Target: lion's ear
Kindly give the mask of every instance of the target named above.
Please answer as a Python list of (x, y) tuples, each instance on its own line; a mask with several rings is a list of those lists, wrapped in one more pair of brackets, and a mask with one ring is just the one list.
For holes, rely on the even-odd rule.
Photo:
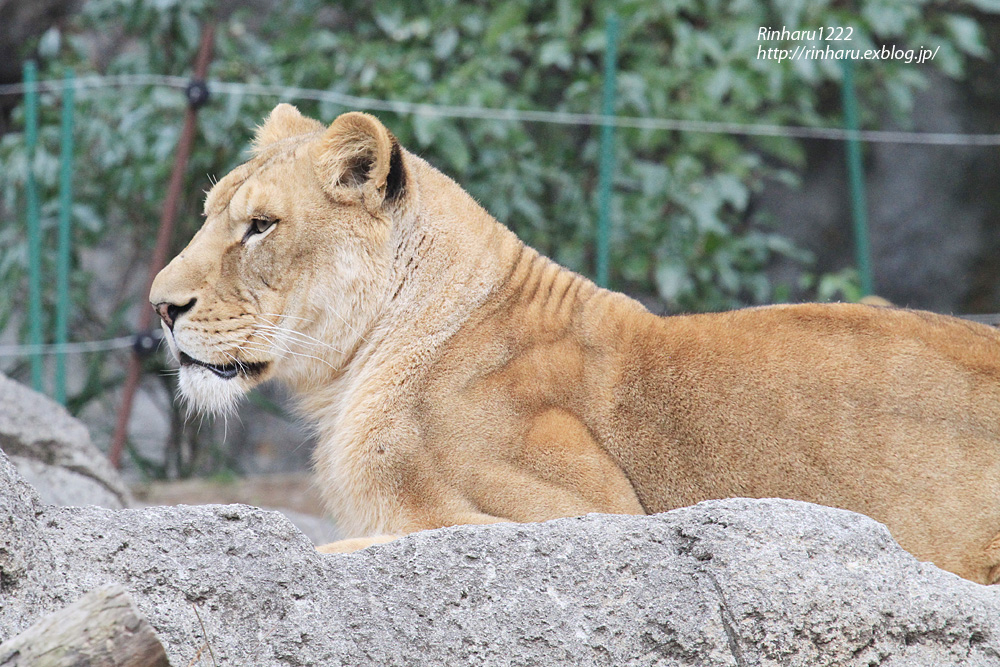
[(270, 144), (292, 137), (321, 130), (325, 127), (317, 121), (303, 116), (294, 105), (284, 103), (280, 103), (272, 110), (262, 125), (258, 126), (253, 142), (255, 152)]
[(373, 211), (384, 204), (398, 201), (405, 191), (406, 175), (401, 149), (397, 140), (379, 120), (367, 113), (351, 112), (340, 116), (332, 123), (315, 149), (314, 157), (318, 174), (325, 187), (330, 189), (349, 188), (360, 190), (367, 207)]

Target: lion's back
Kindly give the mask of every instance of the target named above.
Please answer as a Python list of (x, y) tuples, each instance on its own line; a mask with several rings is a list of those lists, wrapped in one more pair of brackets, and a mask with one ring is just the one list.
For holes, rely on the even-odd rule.
[(948, 460), (948, 466), (968, 460), (967, 450), (985, 449), (992, 464), (1000, 447), (1000, 333), (987, 326), (923, 312), (852, 305), (807, 304), (766, 307), (716, 314), (661, 318), (628, 344), (615, 397), (615, 441), (608, 444), (623, 462), (637, 461), (630, 475), (647, 507), (657, 511), (698, 501), (707, 493), (720, 497), (737, 495), (794, 497), (833, 504), (834, 496), (856, 494), (878, 504), (876, 489), (896, 497), (902, 491), (890, 471), (916, 470)]

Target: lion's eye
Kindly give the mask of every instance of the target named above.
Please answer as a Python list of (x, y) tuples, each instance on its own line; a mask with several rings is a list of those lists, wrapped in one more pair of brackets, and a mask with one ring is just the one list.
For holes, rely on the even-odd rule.
[(277, 223), (277, 220), (263, 217), (256, 217), (252, 219), (243, 239), (244, 242), (254, 235), (263, 234), (275, 224)]

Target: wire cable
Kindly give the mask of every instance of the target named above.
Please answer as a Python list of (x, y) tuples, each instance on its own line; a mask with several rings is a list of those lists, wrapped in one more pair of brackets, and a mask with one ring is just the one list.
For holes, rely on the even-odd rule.
[(131, 335), (104, 340), (58, 344), (24, 345), (0, 345), (0, 357), (13, 357), (30, 356), (40, 354), (46, 355), (57, 354), (74, 354), (107, 351), (133, 347), (135, 336)]
[(0, 358), (7, 357), (24, 357), (36, 355), (78, 354), (110, 351), (131, 348), (139, 352), (148, 353), (154, 350), (164, 338), (161, 329), (154, 329), (149, 331), (108, 339), (92, 341), (74, 342), (60, 344), (20, 345), (16, 344), (0, 345)]
[[(205, 82), (212, 94), (267, 96), (290, 100), (309, 100), (333, 103), (345, 107), (423, 116), (593, 126), (610, 126), (636, 129), (833, 140), (856, 140), (874, 143), (969, 146), (1000, 146), (1000, 134), (970, 134), (868, 130), (853, 131), (840, 128), (766, 125), (594, 114), (447, 105), (378, 99), (325, 90), (263, 84), (210, 81)], [(20, 357), (41, 354), (80, 354), (134, 348), (142, 335), (151, 336), (158, 342), (156, 334), (146, 333), (95, 341), (34, 345), (0, 345), (0, 357)], [(186, 91), (191, 81), (186, 77), (145, 74), (94, 76), (77, 77), (73, 85), (78, 93), (108, 88), (157, 86)], [(37, 81), (39, 92), (60, 92), (64, 84), (61, 79)], [(24, 94), (26, 86), (22, 83), (0, 85), (0, 96)], [(1000, 316), (962, 316), (994, 324)]]
[[(230, 95), (251, 95), (289, 100), (310, 100), (332, 103), (345, 107), (442, 118), (456, 118), (592, 126), (613, 126), (619, 128), (757, 136), (770, 136), (804, 139), (855, 140), (873, 143), (967, 146), (1000, 146), (1000, 134), (972, 134), (878, 130), (851, 130), (836, 128), (747, 124), (731, 122), (656, 118), (533, 110), (526, 110), (437, 104), (378, 99), (325, 90), (264, 84), (210, 81), (206, 84), (213, 94)], [(142, 74), (79, 77), (74, 88), (80, 92), (105, 88), (155, 86), (186, 90), (191, 80), (184, 77)], [(58, 92), (63, 84), (61, 80), (38, 81), (38, 89), (43, 92)], [(24, 83), (0, 85), (0, 95), (15, 95), (24, 93)]]

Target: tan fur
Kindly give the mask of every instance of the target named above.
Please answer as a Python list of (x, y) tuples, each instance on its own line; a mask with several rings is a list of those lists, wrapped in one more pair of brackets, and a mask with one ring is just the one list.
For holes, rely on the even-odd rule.
[[(928, 313), (857, 305), (775, 306), (708, 315), (657, 318), (625, 296), (604, 290), (534, 252), (479, 207), (457, 184), (399, 146), (380, 122), (364, 114), (345, 114), (325, 129), (284, 105), (275, 110), (258, 135), (254, 157), (215, 185), (206, 201), (207, 222), (186, 249), (155, 279), (150, 301), (191, 307), (178, 316), (170, 342), (175, 350), (207, 363), (260, 363), (255, 372), (224, 380), (198, 365), (181, 366), (182, 393), (200, 409), (225, 410), (253, 385), (274, 377), (288, 385), (317, 430), (316, 475), (330, 513), (353, 540), (329, 546), (330, 551), (355, 549), (413, 531), (463, 523), (541, 520), (590, 512), (656, 513), (708, 499), (736, 496), (793, 498), (863, 512), (887, 524), (899, 543), (918, 556), (980, 583), (996, 580), (1000, 558), (1000, 335), (989, 327)], [(244, 238), (253, 217), (279, 220), (266, 233)]]

